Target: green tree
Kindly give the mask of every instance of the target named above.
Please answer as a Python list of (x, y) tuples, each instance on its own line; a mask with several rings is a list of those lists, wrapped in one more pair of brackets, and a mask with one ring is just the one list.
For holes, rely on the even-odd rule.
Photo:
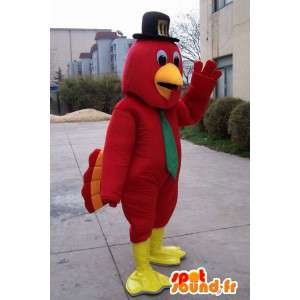
[(62, 73), (61, 69), (59, 66), (58, 71), (55, 72), (54, 81), (55, 83), (59, 85), (59, 84), (63, 82), (64, 78), (63, 74)]

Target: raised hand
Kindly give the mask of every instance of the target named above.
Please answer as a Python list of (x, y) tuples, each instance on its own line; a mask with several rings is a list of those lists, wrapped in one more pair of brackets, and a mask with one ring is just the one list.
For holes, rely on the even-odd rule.
[(194, 64), (194, 68), (191, 81), (191, 85), (195, 88), (202, 88), (202, 90), (205, 86), (205, 90), (210, 94), (215, 86), (216, 84), (217, 79), (222, 75), (222, 73), (217, 67), (216, 63), (212, 60), (208, 60), (203, 68), (203, 63), (200, 61), (196, 61)]
[(196, 124), (203, 116), (207, 107), (211, 94), (216, 84), (218, 78), (222, 75), (221, 71), (217, 69), (217, 66), (215, 62), (211, 60), (208, 60), (203, 68), (202, 61), (196, 61), (194, 64), (194, 68), (192, 76), (191, 83), (187, 92), (182, 99), (179, 105), (178, 112), (179, 126), (186, 126)]

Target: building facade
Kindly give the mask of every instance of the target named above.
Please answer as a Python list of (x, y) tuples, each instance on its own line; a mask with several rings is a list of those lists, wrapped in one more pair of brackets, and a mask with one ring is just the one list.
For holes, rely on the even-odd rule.
[(118, 38), (116, 32), (108, 32), (110, 33), (102, 32), (98, 32), (95, 37), (96, 45), (97, 43), (98, 59), (98, 75), (102, 75), (111, 74), (113, 71), (111, 60), (111, 45), (114, 40)]
[(97, 32), (94, 39), (95, 43), (91, 47), (89, 52), (83, 52), (79, 54), (79, 61), (76, 56), (73, 60), (68, 62), (68, 77), (85, 76), (99, 76), (103, 75), (114, 74), (121, 78), (123, 72), (123, 68), (128, 50), (131, 45), (132, 45), (133, 41), (132, 39), (127, 39), (125, 36), (119, 35), (115, 32), (109, 31), (100, 31), (102, 32)]
[(219, 80), (215, 92), (215, 96), (218, 97), (230, 96), (239, 97), (250, 102), (250, 0), (200, 0), (200, 19), (201, 41), (201, 47), (202, 59), (205, 60), (212, 58), (218, 63), (218, 67), (222, 70), (223, 74)]
[(89, 52), (90, 48), (94, 41), (97, 32), (106, 32), (111, 30), (105, 29), (97, 29), (55, 28), (51, 28), (50, 31), (50, 81), (53, 82), (55, 74), (58, 70), (60, 68), (64, 77), (68, 77), (68, 64), (74, 60), (78, 60), (81, 52)]
[(117, 74), (118, 77), (121, 78), (126, 57), (128, 50), (134, 41), (132, 39), (128, 39), (125, 37), (121, 37), (119, 38), (114, 40), (111, 45), (110, 53), (111, 55), (111, 59), (112, 71)]
[(92, 57), (90, 52), (84, 52), (80, 54), (79, 58), (81, 69), (81, 75), (84, 76), (90, 76), (91, 74), (91, 67), (92, 63), (91, 59)]
[[(75, 60), (73, 61), (69, 63), (68, 62), (67, 69), (67, 76), (68, 78), (75, 77), (81, 75), (81, 66), (79, 61)], [(64, 77), (66, 77), (65, 75)]]

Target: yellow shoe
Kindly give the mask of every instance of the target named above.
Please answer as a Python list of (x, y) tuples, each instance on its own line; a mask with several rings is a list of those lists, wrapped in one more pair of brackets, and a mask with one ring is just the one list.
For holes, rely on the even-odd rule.
[(156, 294), (160, 293), (164, 289), (170, 287), (170, 282), (168, 277), (153, 270), (149, 263), (150, 243), (149, 238), (147, 241), (139, 243), (133, 243), (133, 252), (134, 258), (136, 265), (136, 269), (128, 278), (126, 284), (126, 289), (128, 293), (132, 296), (136, 296), (142, 294)]
[(164, 232), (164, 228), (156, 228), (152, 230), (152, 233), (150, 239), (150, 262), (154, 263), (155, 264), (169, 266), (174, 265), (178, 265), (181, 263), (181, 259), (185, 257), (186, 256), (186, 252), (181, 249), (180, 247), (174, 246), (162, 246), (162, 241)]

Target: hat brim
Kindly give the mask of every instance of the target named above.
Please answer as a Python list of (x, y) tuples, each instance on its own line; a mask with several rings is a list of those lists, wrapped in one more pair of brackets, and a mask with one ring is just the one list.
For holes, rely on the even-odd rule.
[(172, 37), (156, 35), (143, 34), (137, 33), (135, 34), (133, 34), (133, 38), (138, 40), (140, 39), (147, 40), (145, 39), (157, 40), (161, 40), (175, 42), (179, 42), (179, 39)]

